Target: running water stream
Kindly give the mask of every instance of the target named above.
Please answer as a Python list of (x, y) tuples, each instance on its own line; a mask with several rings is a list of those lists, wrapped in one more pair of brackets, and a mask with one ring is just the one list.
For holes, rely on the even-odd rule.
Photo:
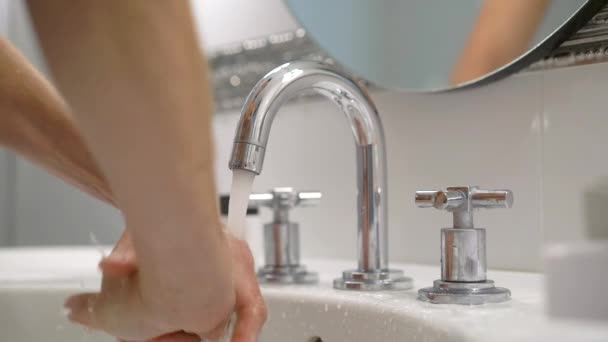
[[(251, 192), (253, 183), (256, 174), (248, 170), (234, 169), (229, 202), (227, 230), (234, 236), (239, 239), (245, 240), (247, 232), (246, 227), (246, 215), (248, 206), (249, 196)], [(230, 321), (227, 324), (225, 332), (222, 341), (229, 342), (232, 338), (234, 326), (237, 319), (236, 314), (232, 314)]]
[(229, 202), (228, 219), (228, 226), (227, 228), (232, 235), (240, 239), (246, 240), (246, 215), (249, 199), (255, 175), (255, 173), (245, 170), (235, 169), (233, 172), (233, 176)]

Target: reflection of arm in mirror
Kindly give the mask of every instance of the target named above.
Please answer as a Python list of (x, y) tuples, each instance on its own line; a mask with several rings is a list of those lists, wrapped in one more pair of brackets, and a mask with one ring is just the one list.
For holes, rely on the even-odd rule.
[(485, 0), (481, 8), (478, 19), (461, 55), (453, 70), (451, 77), (451, 84), (456, 85), (477, 79), (510, 63), (525, 52), (534, 36), (543, 19), (550, 0)]
[[(211, 95), (206, 79), (207, 69), (196, 43), (187, 1), (157, 1), (29, 0), (30, 10), (61, 95), (8, 42), (0, 41), (0, 143), (52, 171), (96, 197), (119, 206), (126, 218), (133, 244), (121, 244), (137, 251), (137, 271), (119, 279), (105, 273), (101, 296), (94, 294), (77, 296), (68, 302), (74, 320), (127, 339), (142, 340), (182, 330), (204, 335), (217, 325), (221, 326), (232, 310), (236, 290), (237, 330), (241, 339), (246, 340), (257, 334), (264, 320), (264, 308), (253, 270), (241, 248), (223, 238), (218, 221), (213, 180), (211, 132)], [(188, 341), (194, 339), (190, 334), (170, 334), (174, 341)], [(91, 149), (83, 142), (83, 135)]]

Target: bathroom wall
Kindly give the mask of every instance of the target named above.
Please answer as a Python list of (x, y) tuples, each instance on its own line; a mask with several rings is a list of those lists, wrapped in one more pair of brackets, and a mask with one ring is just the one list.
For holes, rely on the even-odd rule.
[[(390, 248), (392, 261), (439, 263), (439, 229), (450, 225), (450, 215), (429, 209), (416, 209), (413, 204), (413, 192), (419, 189), (436, 189), (445, 186), (475, 184), (483, 187), (512, 189), (515, 194), (515, 207), (508, 210), (479, 211), (475, 219), (478, 226), (488, 228), (488, 259), (491, 268), (538, 270), (542, 267), (540, 253), (544, 242), (606, 236), (603, 204), (608, 197), (608, 162), (605, 151), (608, 141), (605, 131), (608, 121), (604, 113), (603, 88), (608, 83), (608, 63), (567, 69), (523, 74), (477, 89), (441, 94), (406, 94), (380, 90), (372, 94), (384, 121), (388, 147)], [(320, 207), (295, 210), (293, 217), (301, 223), (303, 257), (329, 256), (354, 259), (356, 237), (354, 147), (347, 122), (334, 105), (325, 100), (307, 100), (288, 105), (278, 116), (271, 135), (264, 172), (256, 179), (254, 190), (263, 191), (275, 186), (290, 186), (323, 191), (324, 197)], [(118, 213), (72, 189), (26, 162), (20, 160), (16, 163), (15, 196), (10, 197), (16, 212), (12, 227), (13, 241), (19, 244), (91, 244), (90, 231), (103, 243), (111, 243), (122, 229)], [(257, 7), (240, 0), (223, 1), (225, 7), (218, 7), (219, 2), (210, 0), (194, 6), (198, 17), (217, 24), (200, 29), (209, 37), (205, 44), (209, 50), (249, 33), (254, 36), (290, 28), (295, 24), (278, 0), (269, 0)], [(228, 193), (231, 175), (226, 167), (238, 111), (216, 114), (215, 129), (217, 156), (216, 170), (219, 192)], [(214, 7), (218, 10), (229, 8), (220, 16), (209, 15)], [(238, 18), (235, 13), (248, 13), (248, 18)], [(249, 18), (259, 19), (253, 26)], [(247, 11), (235, 9), (247, 5)]]
[(15, 160), (14, 156), (4, 151), (0, 150), (0, 246), (4, 246), (11, 245), (13, 240), (14, 224), (13, 224), (15, 213), (13, 205), (15, 192), (14, 181), (15, 176), (14, 171)]
[(543, 150), (542, 160), (543, 174), (543, 220), (542, 224), (546, 241), (557, 241), (591, 239), (608, 239), (608, 170), (608, 118), (605, 102), (606, 87), (608, 83), (608, 64), (602, 64), (568, 70), (558, 70), (543, 74), (544, 121)]

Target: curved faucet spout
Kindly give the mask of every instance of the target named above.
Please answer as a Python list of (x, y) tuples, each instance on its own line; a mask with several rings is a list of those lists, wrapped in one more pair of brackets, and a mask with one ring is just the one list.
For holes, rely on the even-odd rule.
[(377, 110), (366, 91), (354, 80), (337, 72), (330, 66), (315, 62), (291, 62), (276, 68), (259, 81), (247, 98), (236, 130), (232, 154), (229, 165), (230, 169), (245, 169), (259, 174), (262, 169), (265, 151), (273, 120), (280, 107), (289, 99), (305, 91), (313, 90), (333, 101), (348, 118), (355, 140), (357, 154), (358, 220), (358, 272), (378, 274), (388, 271), (387, 204), (387, 193), (385, 143), (383, 128)]

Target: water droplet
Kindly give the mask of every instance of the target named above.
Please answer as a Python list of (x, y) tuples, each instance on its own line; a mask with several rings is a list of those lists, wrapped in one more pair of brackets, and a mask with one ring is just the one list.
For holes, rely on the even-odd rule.
[(328, 304), (325, 304), (324, 306), (324, 310), (326, 313), (329, 309), (329, 308)]
[(286, 312), (282, 312), (281, 317), (284, 319), (286, 319)]
[(102, 258), (105, 258), (105, 252), (102, 246), (96, 236), (92, 231), (91, 233), (90, 231), (89, 236), (91, 242), (96, 248), (99, 252)]
[(348, 315), (348, 311), (345, 311), (344, 314), (345, 317), (349, 316)]

